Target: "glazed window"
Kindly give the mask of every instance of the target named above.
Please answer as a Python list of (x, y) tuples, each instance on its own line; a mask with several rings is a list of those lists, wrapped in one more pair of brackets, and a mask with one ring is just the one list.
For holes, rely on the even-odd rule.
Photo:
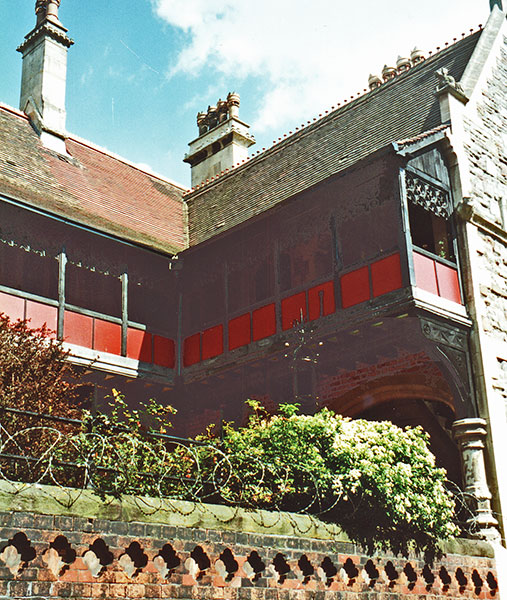
[(411, 172), (407, 172), (407, 193), (410, 227), (412, 242), (414, 246), (449, 261), (455, 262), (455, 257), (453, 239), (453, 233), (450, 216), (452, 209), (448, 192), (424, 180)]

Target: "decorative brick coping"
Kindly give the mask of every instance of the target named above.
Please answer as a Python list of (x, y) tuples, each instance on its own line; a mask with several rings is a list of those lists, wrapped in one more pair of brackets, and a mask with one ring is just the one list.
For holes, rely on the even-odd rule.
[(433, 564), (426, 564), (421, 557), (368, 556), (335, 527), (306, 516), (239, 509), (221, 506), (128, 497), (123, 499), (102, 501), (89, 490), (82, 491), (46, 486), (26, 486), (13, 495), (14, 485), (0, 481), (0, 596), (23, 598), (194, 598), (225, 600), (285, 600), (336, 599), (336, 592), (349, 592), (351, 600), (376, 592), (424, 597), (440, 595), (449, 598), (499, 598), (493, 548), (484, 542), (460, 540), (446, 545), (447, 556)]

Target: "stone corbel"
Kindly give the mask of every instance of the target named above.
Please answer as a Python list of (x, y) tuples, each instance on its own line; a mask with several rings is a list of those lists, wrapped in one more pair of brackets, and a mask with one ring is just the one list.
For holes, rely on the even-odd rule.
[(421, 318), (421, 328), (424, 335), (432, 344), (432, 352), (434, 359), (440, 361), (448, 372), (449, 382), (454, 391), (456, 402), (455, 408), (458, 417), (468, 417), (477, 413), (471, 381), (471, 370), (469, 358), (468, 337), (466, 332), (455, 327), (427, 319)]

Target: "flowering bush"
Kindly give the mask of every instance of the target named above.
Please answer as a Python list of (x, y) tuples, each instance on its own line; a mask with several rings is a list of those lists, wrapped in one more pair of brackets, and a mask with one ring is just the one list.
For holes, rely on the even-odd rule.
[(268, 415), (257, 402), (249, 402), (254, 411), (246, 427), (237, 429), (230, 424), (224, 431), (223, 451), (235, 457), (237, 471), (242, 478), (231, 478), (228, 491), (230, 497), (244, 504), (268, 507), (272, 505), (288, 510), (299, 509), (304, 502), (308, 512), (327, 511), (327, 517), (337, 522), (350, 537), (372, 549), (388, 549), (406, 553), (410, 547), (430, 553), (435, 551), (438, 538), (445, 539), (459, 532), (453, 523), (454, 500), (445, 487), (446, 473), (435, 466), (435, 459), (428, 447), (428, 435), (419, 427), (402, 429), (387, 421), (381, 422), (348, 419), (324, 409), (313, 415), (298, 415), (296, 405), (281, 405), (279, 415)]
[[(248, 402), (253, 412), (246, 426), (238, 428), (231, 424), (226, 425), (220, 441), (209, 432), (198, 438), (199, 445), (189, 447), (167, 443), (159, 438), (150, 436), (141, 423), (156, 417), (156, 426), (151, 433), (168, 428), (163, 423), (172, 409), (159, 407), (154, 401), (142, 411), (130, 411), (121, 395), (113, 393), (112, 414), (90, 417), (88, 433), (75, 440), (83, 452), (82, 456), (90, 463), (90, 451), (99, 476), (94, 478), (94, 484), (101, 493), (137, 493), (222, 502), (248, 507), (313, 513), (339, 524), (352, 540), (359, 542), (371, 551), (389, 549), (394, 552), (423, 551), (429, 558), (436, 553), (438, 540), (460, 533), (454, 523), (454, 500), (445, 487), (446, 471), (435, 466), (435, 459), (428, 447), (428, 436), (420, 427), (401, 429), (391, 423), (348, 419), (324, 409), (313, 415), (300, 415), (295, 404), (280, 405), (279, 414), (270, 415), (255, 401)], [(100, 436), (100, 445), (92, 436)]]
[[(428, 447), (428, 435), (420, 428), (399, 428), (391, 423), (347, 419), (325, 408), (313, 415), (300, 415), (296, 404), (280, 405), (279, 415), (268, 414), (258, 402), (248, 401), (253, 413), (245, 427), (225, 426), (221, 440), (216, 439), (209, 431), (193, 444), (165, 438), (174, 409), (151, 401), (134, 410), (130, 409), (122, 395), (113, 390), (110, 413), (92, 415), (75, 407), (79, 397), (79, 375), (69, 364), (61, 342), (49, 339), (45, 328), (33, 330), (24, 322), (13, 323), (0, 313), (0, 407), (11, 407), (65, 417), (85, 416), (82, 430), (75, 434), (75, 427), (57, 421), (51, 426), (59, 430), (40, 426), (36, 417), (9, 412), (3, 415), (3, 423), (13, 434), (2, 451), (39, 457), (35, 473), (30, 461), (18, 463), (0, 461), (4, 476), (26, 481), (56, 481), (63, 477), (65, 485), (92, 486), (102, 495), (136, 494), (230, 503), (247, 507), (306, 512), (320, 515), (339, 524), (352, 540), (362, 543), (366, 548), (406, 553), (412, 549), (431, 555), (437, 551), (437, 541), (459, 533), (454, 523), (454, 501), (445, 486), (446, 472), (435, 466), (435, 459)], [(72, 465), (78, 469), (77, 474), (68, 474)]]

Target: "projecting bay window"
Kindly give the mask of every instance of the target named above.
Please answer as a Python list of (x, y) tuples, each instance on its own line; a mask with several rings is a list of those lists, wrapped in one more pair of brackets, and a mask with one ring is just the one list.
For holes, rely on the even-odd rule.
[(461, 303), (461, 297), (454, 239), (454, 234), (451, 216), (452, 212), (451, 196), (449, 191), (432, 183), (415, 173), (406, 171), (406, 190), (410, 230), (413, 252), (413, 259), (416, 283), (419, 288), (457, 303)]
[(452, 209), (449, 193), (445, 190), (437, 187), (411, 172), (407, 172), (406, 183), (410, 225), (413, 245), (446, 260), (455, 262), (453, 238), (450, 216)]

